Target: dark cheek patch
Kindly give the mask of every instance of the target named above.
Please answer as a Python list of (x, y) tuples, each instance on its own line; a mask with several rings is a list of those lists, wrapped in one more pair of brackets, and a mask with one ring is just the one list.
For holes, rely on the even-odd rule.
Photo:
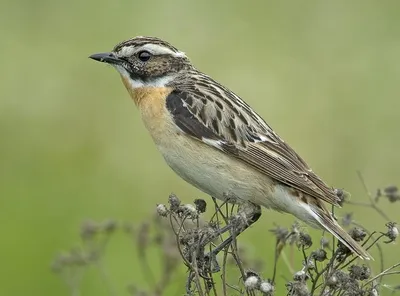
[(175, 58), (168, 55), (156, 55), (151, 57), (148, 61), (144, 62), (139, 60), (136, 56), (132, 56), (131, 58), (127, 60), (127, 70), (129, 73), (131, 78), (135, 80), (139, 79), (145, 83), (150, 81), (161, 77), (170, 73), (174, 73), (178, 72), (187, 65), (187, 61), (185, 59)]

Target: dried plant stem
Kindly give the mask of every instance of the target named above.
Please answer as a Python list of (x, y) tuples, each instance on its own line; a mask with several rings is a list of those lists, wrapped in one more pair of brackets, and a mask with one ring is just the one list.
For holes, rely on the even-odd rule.
[(96, 266), (99, 271), (103, 282), (106, 286), (109, 294), (110, 296), (114, 296), (117, 295), (108, 275), (107, 272), (103, 266), (101, 261), (100, 260), (96, 260)]
[(272, 282), (275, 282), (277, 268), (278, 256), (279, 258), (278, 249), (279, 240), (276, 240), (275, 249), (274, 263), (273, 268)]
[(365, 286), (370, 283), (381, 277), (386, 275), (386, 273), (390, 271), (399, 266), (400, 266), (400, 262), (397, 263), (386, 269), (377, 275), (370, 279), (366, 282), (365, 282), (363, 286)]
[(400, 274), (400, 271), (391, 271), (387, 272), (383, 275), (385, 276), (389, 275), (393, 275)]
[(226, 272), (227, 260), (228, 252), (228, 248), (226, 248), (223, 253), (222, 276), (221, 274), (222, 283), (223, 295), (225, 296), (229, 295), (227, 293), (227, 287)]
[[(334, 266), (333, 265), (337, 255), (335, 251), (328, 264), (318, 273), (317, 273), (312, 285), (311, 292), (310, 292), (312, 296), (316, 290), (317, 284), (319, 280), (319, 279), (322, 275), (326, 275), (327, 272), (329, 275), (329, 269)], [(323, 286), (322, 286), (320, 295), (323, 295), (323, 292), (326, 287), (327, 282), (325, 281)]]
[[(204, 221), (201, 215), (206, 212), (207, 205), (205, 200), (196, 199), (193, 204), (184, 204), (172, 193), (168, 200), (169, 207), (164, 204), (157, 204), (158, 222), (154, 236), (147, 219), (140, 228), (129, 225), (123, 229), (131, 235), (138, 230), (137, 245), (140, 264), (150, 288), (148, 292), (131, 287), (131, 295), (149, 295), (160, 296), (165, 294), (167, 286), (172, 282), (172, 272), (178, 269), (182, 261), (189, 270), (185, 285), (186, 295), (194, 296), (243, 295), (252, 296), (259, 295), (270, 296), (274, 295), (276, 277), (280, 275), (277, 262), (282, 258), (293, 277), (286, 282), (287, 295), (330, 295), (335, 296), (352, 295), (369, 295), (372, 290), (381, 286), (382, 277), (390, 275), (400, 275), (399, 262), (384, 270), (383, 254), (380, 242), (383, 238), (385, 243), (394, 242), (400, 234), (395, 222), (386, 222), (386, 231), (367, 232), (362, 226), (352, 221), (351, 215), (346, 215), (345, 225), (354, 224), (349, 234), (367, 250), (377, 246), (380, 258), (380, 273), (370, 278), (374, 272), (368, 264), (357, 261), (358, 257), (354, 257), (348, 248), (333, 237), (326, 239), (313, 250), (312, 237), (296, 222), (289, 228), (278, 225), (271, 231), (275, 238), (274, 259), (272, 280), (263, 278), (256, 270), (261, 268), (258, 261), (250, 262), (238, 248), (238, 235), (258, 219), (253, 212), (257, 209), (246, 204), (228, 204), (229, 198), (219, 203), (213, 197), (214, 209), (210, 220)], [(73, 249), (67, 254), (61, 254), (53, 264), (53, 270), (63, 277), (70, 290), (71, 296), (79, 296), (80, 279), (85, 266), (94, 265), (99, 272), (110, 296), (115, 296), (116, 293), (102, 264), (103, 254), (110, 234), (115, 228), (115, 223), (85, 223), (82, 233), (83, 247), (79, 249)], [(149, 260), (148, 246), (153, 243), (162, 248), (162, 274), (157, 280), (152, 272), (153, 265)], [(388, 220), (386, 214), (379, 208), (369, 192), (360, 172), (359, 177), (371, 203), (352, 203), (374, 209), (379, 215)], [(392, 197), (392, 203), (398, 192), (397, 186), (390, 186), (379, 192), (377, 196)], [(285, 248), (293, 252), (300, 251), (304, 261), (300, 270), (294, 271), (292, 266), (299, 266), (294, 253), (288, 259)], [(237, 282), (230, 283), (232, 268)], [(217, 256), (219, 252), (223, 254), (221, 267)], [(326, 256), (329, 249), (331, 254), (330, 259)], [(282, 278), (288, 278), (283, 273)], [(281, 289), (278, 295), (283, 295)]]
[(204, 295), (201, 283), (200, 282), (200, 276), (198, 272), (197, 266), (196, 253), (193, 253), (192, 258), (193, 265), (192, 266), (192, 271), (194, 274), (194, 276), (195, 280), (194, 280), (198, 294), (201, 296), (203, 296)]
[(373, 198), (369, 190), (363, 177), (363, 176), (360, 171), (357, 171), (358, 176), (370, 201), (369, 203), (350, 202), (348, 201), (349, 205), (350, 204), (361, 206), (371, 207), (372, 208), (377, 212), (387, 221), (391, 221), (391, 220), (384, 212), (384, 211), (379, 208)]

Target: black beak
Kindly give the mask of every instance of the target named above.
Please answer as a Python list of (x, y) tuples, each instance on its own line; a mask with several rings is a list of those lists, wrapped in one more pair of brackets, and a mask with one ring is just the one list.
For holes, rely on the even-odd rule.
[(111, 64), (120, 64), (122, 61), (114, 55), (115, 54), (111, 52), (108, 52), (104, 53), (100, 53), (94, 54), (88, 57), (90, 58), (97, 61), (106, 63)]

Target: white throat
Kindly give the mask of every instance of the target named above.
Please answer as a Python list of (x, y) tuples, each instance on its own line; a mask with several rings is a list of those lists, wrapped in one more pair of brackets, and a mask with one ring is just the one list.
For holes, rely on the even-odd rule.
[(139, 78), (137, 79), (132, 79), (132, 78), (126, 70), (125, 68), (119, 65), (114, 65), (114, 66), (119, 73), (124, 77), (126, 81), (128, 81), (132, 89), (136, 88), (147, 87), (164, 87), (170, 82), (174, 79), (175, 75), (173, 74), (168, 75), (161, 77), (155, 78), (147, 81), (143, 81), (143, 80)]

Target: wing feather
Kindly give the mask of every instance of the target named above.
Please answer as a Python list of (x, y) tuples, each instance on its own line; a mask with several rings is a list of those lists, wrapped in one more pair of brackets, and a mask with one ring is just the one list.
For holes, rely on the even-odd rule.
[(182, 84), (174, 86), (175, 90), (167, 97), (167, 108), (171, 113), (177, 126), (190, 136), (233, 156), (277, 181), (301, 191), (313, 197), (338, 206), (338, 198), (333, 189), (327, 186), (308, 166), (292, 148), (288, 145), (266, 124), (264, 120), (236, 95), (206, 75), (196, 72), (197, 76), (191, 81), (185, 80)]

